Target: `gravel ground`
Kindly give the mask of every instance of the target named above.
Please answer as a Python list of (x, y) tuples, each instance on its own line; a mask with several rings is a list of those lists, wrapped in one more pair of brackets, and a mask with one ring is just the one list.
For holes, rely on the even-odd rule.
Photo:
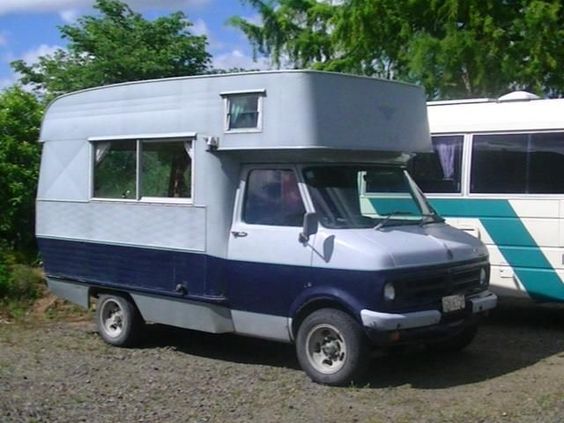
[(501, 307), (486, 321), (474, 343), (465, 351), (457, 354), (437, 356), (415, 349), (396, 354), (376, 354), (370, 370), (369, 383), (364, 387), (332, 388), (313, 384), (299, 368), (292, 346), (233, 336), (205, 334), (156, 326), (147, 327), (145, 344), (135, 349), (120, 349), (103, 344), (91, 323), (66, 321), (10, 324), (0, 323), (0, 422), (224, 422), (302, 422), (466, 421), (487, 422), (564, 422), (564, 307), (527, 307), (512, 305)]

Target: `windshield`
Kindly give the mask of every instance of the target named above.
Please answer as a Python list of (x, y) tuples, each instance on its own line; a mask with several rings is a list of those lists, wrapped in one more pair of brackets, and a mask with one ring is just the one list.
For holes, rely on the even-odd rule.
[(423, 224), (442, 221), (427, 202), (424, 196), (405, 170), (397, 167), (366, 165), (333, 165), (329, 166), (312, 166), (304, 169), (304, 177), (321, 224), (329, 228), (380, 228), (386, 226), (416, 224)]

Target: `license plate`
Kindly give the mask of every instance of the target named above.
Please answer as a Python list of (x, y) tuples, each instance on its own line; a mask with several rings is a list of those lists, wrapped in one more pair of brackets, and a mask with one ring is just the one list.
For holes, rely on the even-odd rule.
[(447, 313), (462, 310), (465, 308), (465, 299), (464, 295), (453, 295), (449, 296), (442, 297), (442, 306), (443, 312)]

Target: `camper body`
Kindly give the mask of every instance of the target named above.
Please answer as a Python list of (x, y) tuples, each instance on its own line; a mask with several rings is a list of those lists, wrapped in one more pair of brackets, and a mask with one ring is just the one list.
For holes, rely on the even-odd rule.
[[(296, 343), (300, 363), (315, 381), (333, 384), (347, 383), (359, 374), (369, 344), (388, 345), (416, 341), (444, 347), (463, 347), (474, 337), (477, 316), (496, 305), (496, 297), (487, 290), (489, 273), (488, 252), (479, 240), (445, 224), (432, 210), (403, 167), (411, 152), (430, 150), (424, 94), (418, 87), (367, 78), (307, 71), (283, 71), (169, 79), (124, 84), (87, 90), (58, 98), (47, 110), (41, 133), (43, 148), (37, 204), (37, 239), (51, 291), (85, 307), (97, 296), (97, 322), (103, 339), (118, 346), (130, 344), (141, 322), (155, 322), (214, 333), (233, 333)], [(368, 185), (377, 194), (368, 201), (362, 195)]]

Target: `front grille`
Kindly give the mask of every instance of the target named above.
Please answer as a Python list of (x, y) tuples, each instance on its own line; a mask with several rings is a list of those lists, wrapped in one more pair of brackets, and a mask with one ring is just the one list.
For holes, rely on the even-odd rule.
[(412, 274), (401, 277), (394, 281), (396, 292), (396, 298), (393, 303), (394, 307), (401, 306), (410, 306), (435, 304), (439, 302), (442, 297), (455, 294), (464, 294), (466, 295), (484, 290), (480, 285), (480, 272), (484, 265), (471, 264), (467, 265), (432, 271), (421, 272), (417, 274)]

